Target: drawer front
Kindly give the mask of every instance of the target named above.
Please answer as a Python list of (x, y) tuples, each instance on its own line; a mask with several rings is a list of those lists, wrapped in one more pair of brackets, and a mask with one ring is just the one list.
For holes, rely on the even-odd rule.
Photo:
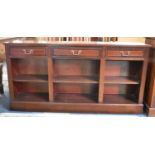
[(108, 50), (107, 52), (107, 56), (110, 57), (144, 57), (144, 51), (142, 50), (129, 50), (131, 49), (127, 50), (120, 50), (122, 49), (118, 50), (112, 49), (114, 50)]
[(10, 53), (11, 56), (45, 56), (46, 54), (46, 49), (43, 47), (14, 47), (16, 48), (11, 48)]
[(96, 49), (54, 49), (54, 51), (53, 55), (56, 56), (67, 56), (82, 57), (99, 57), (99, 55), (100, 51)]

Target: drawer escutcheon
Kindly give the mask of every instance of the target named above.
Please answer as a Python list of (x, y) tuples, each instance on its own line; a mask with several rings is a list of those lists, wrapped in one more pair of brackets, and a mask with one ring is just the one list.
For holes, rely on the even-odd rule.
[(75, 55), (79, 55), (83, 52), (80, 50), (71, 50), (72, 54)]
[(124, 56), (130, 56), (130, 53), (132, 52), (128, 51), (120, 51), (121, 55)]
[(24, 54), (28, 55), (33, 54), (33, 49), (23, 49), (21, 50), (25, 53)]

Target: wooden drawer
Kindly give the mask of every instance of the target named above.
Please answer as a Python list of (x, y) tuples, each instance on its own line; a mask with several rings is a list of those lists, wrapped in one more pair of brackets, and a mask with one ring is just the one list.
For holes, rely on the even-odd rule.
[(46, 49), (43, 47), (14, 47), (16, 48), (11, 48), (10, 53), (11, 56), (45, 56), (46, 54)]
[(96, 49), (54, 49), (54, 51), (53, 55), (56, 56), (67, 56), (82, 57), (99, 57), (100, 53), (100, 51)]
[(109, 57), (144, 57), (144, 51), (142, 50), (111, 50), (107, 51), (107, 54), (105, 54)]

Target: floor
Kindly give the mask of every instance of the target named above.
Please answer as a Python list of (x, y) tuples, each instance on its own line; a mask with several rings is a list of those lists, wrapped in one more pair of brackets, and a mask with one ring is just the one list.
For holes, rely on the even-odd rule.
[(6, 63), (3, 63), (3, 74), (2, 78), (3, 80), (2, 81), (4, 90), (4, 94), (0, 96), (0, 113), (9, 112), (8, 108), (9, 110), (9, 96), (8, 81), (7, 70)]
[(128, 117), (145, 117), (145, 114), (132, 115), (124, 114), (85, 114), (77, 113), (79, 114), (75, 113), (74, 114), (72, 113), (56, 113), (40, 112), (27, 112), (11, 111), (9, 109), (9, 93), (8, 84), (7, 69), (6, 65), (4, 62), (3, 69), (3, 81), (4, 91), (4, 95), (0, 96), (0, 116), (7, 116), (5, 117), (10, 116), (53, 116), (54, 115), (58, 116), (56, 115), (63, 116), (61, 115), (68, 116), (68, 115), (75, 116), (82, 116), (80, 115), (88, 116), (92, 116), (94, 115), (98, 117), (98, 116), (103, 117), (101, 116), (112, 117), (121, 117), (119, 116)]

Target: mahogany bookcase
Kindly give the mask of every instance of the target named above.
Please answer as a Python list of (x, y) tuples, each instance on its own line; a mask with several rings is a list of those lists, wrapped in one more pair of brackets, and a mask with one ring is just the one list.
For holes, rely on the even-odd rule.
[(89, 43), (79, 42), (63, 42), (57, 43), (52, 42), (50, 43), (5, 43), (9, 79), (10, 97), (10, 108), (15, 110), (34, 111), (68, 112), (80, 112), (103, 113), (127, 113), (136, 114), (143, 113), (143, 103), (144, 91), (148, 61), (149, 50), (150, 46), (145, 44), (130, 44), (108, 43), (97, 43), (93, 42)]

